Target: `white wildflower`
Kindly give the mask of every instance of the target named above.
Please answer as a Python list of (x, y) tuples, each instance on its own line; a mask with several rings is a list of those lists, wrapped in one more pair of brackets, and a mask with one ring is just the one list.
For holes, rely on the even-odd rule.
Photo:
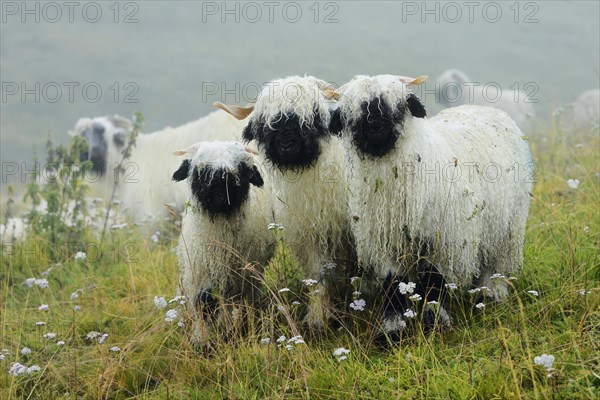
[(176, 302), (180, 304), (180, 305), (184, 305), (186, 301), (186, 296), (184, 295), (177, 295), (179, 296), (175, 296), (173, 299), (169, 300), (169, 304)]
[(260, 344), (265, 345), (270, 344), (271, 340), (271, 339), (267, 337), (268, 338), (263, 338), (260, 340)]
[(94, 339), (101, 335), (101, 333), (97, 331), (91, 331), (87, 333), (86, 338), (90, 340)]
[(540, 296), (539, 295), (539, 292), (535, 290), (529, 290), (526, 292), (536, 297)]
[(4, 361), (6, 358), (7, 357), (3, 354), (0, 354), (0, 361)]
[(553, 363), (554, 365), (555, 358), (553, 355), (543, 354), (540, 356), (536, 356), (534, 359), (534, 363), (537, 365), (542, 365), (545, 369), (549, 371), (553, 368)]
[(311, 296), (315, 295), (319, 293), (320, 293), (320, 289), (316, 289), (316, 290), (309, 292), (308, 295)]
[(291, 351), (293, 348), (294, 347), (290, 344), (288, 344), (285, 346), (286, 350)]
[(494, 273), (490, 278), (491, 280), (498, 279), (506, 279), (506, 276), (499, 273)]
[(75, 305), (73, 308), (73, 311), (78, 311), (82, 308), (78, 305)]
[(38, 307), (39, 312), (40, 311), (49, 311), (49, 306), (47, 304), (43, 304)]
[(454, 283), (449, 283), (444, 286), (448, 289), (452, 290), (456, 290), (458, 288), (456, 284)]
[(23, 365), (15, 361), (9, 370), (9, 374), (15, 376), (21, 375), (22, 374), (26, 372), (27, 369), (28, 368)]
[(414, 311), (410, 309), (403, 313), (403, 314), (405, 317), (410, 319), (416, 317), (417, 315), (418, 314)]
[(516, 277), (512, 276), (511, 276), (507, 279), (511, 281), (515, 281), (518, 279)]
[(478, 309), (483, 309), (485, 306), (485, 304), (483, 303), (479, 303), (474, 306)]
[(154, 304), (157, 309), (162, 309), (166, 308), (168, 304), (165, 298), (163, 297), (154, 296)]
[(180, 321), (177, 323), (178, 327), (182, 328), (185, 327), (185, 323), (182, 321)]
[(281, 343), (285, 341), (286, 339), (287, 338), (283, 335), (281, 336), (277, 339), (277, 343)]
[(427, 301), (427, 305), (435, 305), (439, 304), (438, 301), (433, 300), (431, 301)]
[(299, 305), (302, 304), (298, 301), (294, 301), (293, 300), (292, 305)]
[(58, 346), (63, 346), (65, 345), (65, 341), (61, 341), (63, 340), (59, 341), (55, 344)]
[(50, 332), (43, 335), (43, 336), (45, 339), (52, 340), (56, 338), (57, 336), (57, 334), (53, 332)]
[(106, 333), (105, 333), (101, 335), (99, 339), (98, 337), (98, 342), (99, 344), (103, 344), (109, 335)]
[(23, 347), (20, 352), (21, 352), (22, 355), (26, 355), (31, 354), (32, 350), (31, 349), (27, 347)]
[(351, 294), (356, 297), (356, 296), (360, 296), (362, 293), (359, 291), (355, 291)]
[(114, 346), (109, 349), (112, 352), (120, 352), (121, 350), (121, 348), (117, 346)]
[(340, 362), (347, 359), (347, 357), (350, 353), (350, 350), (342, 347), (338, 348), (336, 348), (333, 352), (333, 356), (336, 357), (338, 362)]
[(50, 275), (48, 274), (52, 271), (53, 267), (52, 265), (51, 267), (49, 267), (46, 271), (42, 272), (43, 273), (40, 275), (45, 276)]
[(305, 341), (303, 340), (301, 335), (298, 335), (291, 338), (287, 341), (288, 345), (289, 343), (293, 343), (297, 345), (300, 344), (305, 344)]
[(48, 288), (48, 282), (47, 280), (42, 278), (43, 279), (35, 279), (34, 284), (41, 288)]
[(177, 311), (173, 309), (171, 309), (167, 311), (165, 315), (165, 321), (168, 322), (172, 322), (173, 320), (177, 318)]
[(584, 296), (585, 296), (591, 293), (590, 291), (585, 290), (581, 290), (580, 292), (579, 290), (579, 295)]
[(315, 285), (319, 282), (317, 280), (308, 278), (307, 279), (303, 279), (302, 281), (305, 285), (310, 287), (311, 286)]
[(37, 278), (29, 278), (24, 281), (25, 285), (29, 288), (33, 287), (34, 283), (36, 279)]
[(278, 290), (279, 293), (289, 292), (292, 291), (288, 288), (286, 287)]
[(350, 308), (357, 311), (364, 311), (366, 305), (366, 301), (363, 299), (358, 299), (356, 300), (355, 300), (349, 304)]
[(80, 251), (76, 253), (74, 257), (75, 260), (85, 260), (87, 257), (86, 253)]
[(356, 277), (351, 277), (350, 279), (352, 285), (356, 280), (360, 280), (362, 278), (358, 277), (354, 276)]
[(268, 230), (272, 230), (276, 229), (278, 230), (282, 230), (284, 229), (283, 225), (275, 223), (269, 223), (267, 228)]
[(416, 287), (416, 283), (412, 282), (408, 282), (407, 284), (403, 282), (400, 282), (398, 286), (398, 289), (401, 294), (405, 294), (410, 293), (411, 295), (414, 291)]
[(156, 234), (152, 234), (154, 235), (151, 235), (150, 239), (153, 243), (157, 243), (159, 242), (159, 238)]
[(589, 233), (590, 228), (588, 227), (590, 226), (585, 226), (583, 229), (584, 233)]
[(43, 321), (38, 321), (37, 323), (36, 321), (36, 326), (43, 326), (47, 324)]
[(468, 290), (469, 295), (470, 294), (474, 294), (479, 292), (482, 290), (479, 288), (476, 288)]
[(411, 301), (418, 302), (422, 300), (422, 299), (421, 295), (417, 294), (415, 294), (410, 296), (409, 297), (409, 298)]
[(332, 270), (335, 269), (336, 265), (335, 263), (330, 260), (327, 260), (323, 262), (323, 265), (324, 269), (328, 270)]
[(32, 365), (32, 366), (27, 368), (26, 373), (29, 374), (36, 372), (38, 372), (42, 369), (40, 367), (36, 365)]
[(572, 189), (577, 189), (580, 184), (580, 180), (578, 179), (568, 179), (567, 182), (568, 186)]

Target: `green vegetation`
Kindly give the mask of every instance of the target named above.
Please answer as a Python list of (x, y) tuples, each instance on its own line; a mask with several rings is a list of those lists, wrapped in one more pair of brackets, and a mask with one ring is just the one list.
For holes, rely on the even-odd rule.
[[(300, 312), (291, 312), (286, 319), (277, 308), (278, 304), (293, 309), (292, 300), (305, 304), (309, 294), (299, 290), (297, 266), (283, 245), (279, 246), (263, 283), (271, 303), (259, 310), (246, 309), (246, 324), (232, 324), (227, 337), (218, 331), (209, 347), (197, 351), (187, 342), (186, 327), (179, 327), (181, 310), (176, 301), (159, 310), (155, 305), (154, 296), (175, 297), (179, 271), (173, 251), (178, 235), (162, 234), (159, 239), (137, 231), (133, 226), (107, 232), (101, 244), (83, 235), (74, 240), (62, 235), (60, 241), (46, 231), (30, 229), (26, 243), (3, 245), (0, 287), (0, 398), (46, 399), (61, 398), (120, 399), (362, 399), (423, 398), (478, 399), (513, 398), (597, 399), (600, 395), (600, 219), (600, 166), (598, 133), (570, 135), (531, 135), (530, 142), (537, 170), (528, 228), (524, 271), (511, 284), (510, 300), (476, 309), (471, 303), (458, 301), (453, 303), (453, 329), (426, 333), (415, 327), (389, 350), (378, 348), (373, 342), (377, 312), (368, 302), (365, 311), (343, 310), (342, 323), (317, 338), (302, 328)], [(544, 353), (556, 357), (550, 372), (533, 360)], [(40, 366), (15, 377), (8, 372), (16, 361), (26, 367)], [(333, 350), (342, 347), (351, 351), (340, 362)], [(171, 322), (164, 321), (167, 310), (176, 309), (179, 315)], [(306, 344), (293, 340), (286, 346), (298, 329)], [(567, 179), (581, 180), (577, 188), (570, 188)], [(291, 292), (277, 292), (287, 284)], [(70, 228), (82, 233), (84, 227)], [(283, 334), (287, 340), (276, 343)]]

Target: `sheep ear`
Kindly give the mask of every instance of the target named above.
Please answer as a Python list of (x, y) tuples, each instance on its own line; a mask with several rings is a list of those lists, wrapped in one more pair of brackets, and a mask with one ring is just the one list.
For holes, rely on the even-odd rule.
[(343, 124), (341, 116), (341, 111), (339, 107), (332, 112), (329, 125), (329, 130), (331, 134), (335, 134), (335, 135), (339, 134), (342, 130), (343, 128)]
[(256, 165), (251, 168), (250, 175), (250, 183), (258, 187), (263, 187), (264, 183), (263, 179)]
[(187, 178), (189, 174), (191, 164), (189, 159), (185, 159), (182, 163), (177, 171), (175, 171), (172, 177), (172, 180), (175, 181), (179, 182), (183, 180), (188, 179)]
[(214, 102), (212, 105), (217, 108), (222, 110), (233, 116), (237, 119), (240, 120), (246, 119), (254, 109), (254, 106), (249, 106), (243, 107), (232, 105), (226, 105), (220, 102)]
[(249, 142), (256, 138), (255, 137), (253, 130), (253, 126), (252, 122), (249, 122), (244, 128), (242, 133), (242, 137), (245, 142)]
[(407, 96), (407, 97), (406, 101), (408, 105), (408, 108), (413, 116), (414, 117), (418, 118), (422, 118), (426, 117), (426, 110), (424, 106), (420, 101), (417, 96), (412, 93)]

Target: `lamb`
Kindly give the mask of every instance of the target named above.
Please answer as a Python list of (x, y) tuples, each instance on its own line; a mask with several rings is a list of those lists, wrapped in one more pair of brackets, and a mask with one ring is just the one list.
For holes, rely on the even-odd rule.
[[(489, 107), (467, 105), (444, 110), (434, 118), (426, 119), (426, 110), (416, 95), (408, 91), (408, 86), (421, 84), (427, 77), (410, 78), (387, 75), (374, 76), (359, 76), (339, 89), (342, 96), (339, 107), (332, 116), (330, 130), (341, 134), (347, 159), (346, 178), (350, 189), (349, 202), (359, 263), (374, 272), (384, 284), (386, 296), (382, 326), (384, 333), (395, 334), (406, 326), (401, 313), (408, 306), (395, 288), (417, 280), (428, 301), (437, 300), (444, 282), (464, 285), (476, 280), (478, 286), (488, 286), (490, 296), (500, 299), (507, 294), (506, 282), (493, 278), (516, 271), (522, 266), (525, 228), (532, 188), (532, 160), (525, 138), (518, 127), (505, 112)], [(449, 317), (441, 310), (437, 321), (446, 325), (450, 323)]]
[[(180, 291), (187, 299), (187, 309), (193, 320), (192, 340), (196, 345), (201, 343), (210, 335), (211, 319), (217, 313), (219, 299), (238, 301), (252, 298), (254, 284), (252, 274), (247, 266), (251, 264), (258, 270), (268, 261), (272, 253), (274, 239), (267, 228), (272, 219), (272, 205), (270, 189), (264, 182), (260, 172), (261, 164), (248, 148), (236, 142), (198, 142), (183, 153), (187, 156), (171, 178), (177, 182), (186, 180), (190, 201), (182, 221), (182, 228), (177, 251), (180, 273)], [(224, 318), (225, 312), (220, 311), (220, 318)]]
[[(171, 182), (170, 176), (164, 171), (177, 168), (177, 162), (170, 154), (177, 149), (200, 140), (241, 140), (241, 134), (245, 123), (228, 117), (219, 112), (214, 112), (190, 123), (174, 128), (169, 127), (152, 133), (139, 135), (130, 158), (124, 162), (125, 172), (118, 178), (118, 197), (122, 205), (122, 211), (131, 217), (134, 223), (155, 222), (170, 216), (165, 204), (173, 206), (177, 211), (181, 211), (187, 197), (184, 188)], [(85, 137), (89, 143), (89, 150), (87, 154), (82, 154), (82, 160), (92, 160), (93, 170), (89, 180), (95, 195), (101, 196), (106, 200), (110, 199), (115, 181), (115, 167), (122, 157), (121, 153), (126, 145), (127, 137), (133, 126), (130, 120), (117, 116), (80, 119), (71, 134)]]
[(565, 111), (563, 129), (569, 131), (585, 131), (593, 129), (597, 130), (600, 124), (600, 89), (592, 89), (584, 92), (577, 98), (575, 102), (571, 103)]
[(270, 82), (263, 87), (254, 105), (249, 107), (231, 107), (218, 103), (214, 105), (239, 118), (250, 116), (242, 135), (246, 142), (255, 141), (261, 154), (267, 160), (275, 198), (275, 214), (277, 222), (284, 225), (285, 239), (303, 267), (308, 282), (317, 281), (309, 306), (306, 321), (310, 327), (319, 331), (331, 313), (329, 300), (331, 288), (327, 285), (325, 276), (346, 270), (343, 266), (331, 271), (337, 265), (348, 264), (352, 257), (352, 249), (344, 174), (345, 163), (341, 141), (327, 133), (332, 103), (332, 85), (311, 76), (292, 76)]
[(532, 125), (532, 117), (534, 117), (534, 111), (533, 102), (525, 92), (521, 91), (514, 92), (514, 91), (503, 90), (497, 94), (498, 98), (495, 102), (496, 93), (490, 89), (490, 99), (486, 99), (481, 86), (475, 86), (472, 99), (469, 98), (469, 88), (464, 85), (467, 83), (472, 82), (463, 71), (456, 69), (449, 69), (440, 75), (437, 81), (438, 84), (437, 88), (441, 103), (447, 107), (451, 107), (469, 104), (494, 107), (504, 111), (509, 114), (521, 129), (530, 129)]

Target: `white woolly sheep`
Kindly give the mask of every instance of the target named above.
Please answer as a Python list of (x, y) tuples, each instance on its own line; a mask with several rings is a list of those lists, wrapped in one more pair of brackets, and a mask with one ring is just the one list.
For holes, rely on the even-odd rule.
[(475, 86), (472, 96), (470, 99), (469, 88), (465, 84), (472, 82), (463, 71), (456, 69), (449, 69), (440, 75), (437, 81), (438, 85), (438, 93), (440, 97), (440, 102), (447, 107), (451, 107), (470, 104), (477, 105), (494, 107), (504, 111), (509, 114), (512, 118), (522, 130), (530, 129), (532, 125), (534, 114), (534, 108), (530, 98), (524, 91), (502, 90), (497, 94), (493, 91), (490, 91), (490, 99), (485, 99), (482, 86)]
[[(190, 201), (182, 221), (182, 228), (177, 253), (180, 271), (180, 291), (187, 298), (188, 310), (193, 319), (192, 341), (197, 344), (206, 339), (211, 325), (211, 315), (218, 306), (218, 298), (234, 301), (250, 297), (257, 282), (246, 269), (247, 263), (253, 263), (257, 269), (268, 262), (272, 252), (274, 238), (267, 229), (273, 215), (270, 188), (264, 182), (260, 172), (261, 164), (248, 148), (234, 142), (198, 142), (189, 148), (185, 159), (171, 178), (175, 181), (186, 180)], [(225, 311), (219, 311), (220, 317), (224, 316)]]
[(25, 240), (26, 236), (25, 221), (21, 218), (9, 217), (4, 223), (0, 224), (0, 242), (3, 243), (22, 242)]
[[(130, 216), (135, 223), (150, 221), (157, 221), (170, 215), (164, 204), (172, 205), (176, 210), (182, 210), (187, 195), (183, 187), (172, 182), (166, 171), (177, 168), (177, 162), (172, 155), (173, 151), (201, 140), (241, 140), (241, 134), (245, 123), (228, 117), (219, 112), (213, 112), (208, 115), (190, 123), (174, 128), (168, 128), (148, 134), (142, 134), (138, 136), (130, 158), (125, 161), (125, 172), (118, 178), (118, 198), (121, 202), (122, 211)], [(93, 163), (96, 174), (92, 176), (97, 183), (92, 184), (94, 193), (109, 201), (113, 189), (115, 173), (114, 169), (122, 157), (121, 153), (127, 141), (127, 136), (132, 128), (131, 122), (121, 117), (111, 117), (85, 118), (79, 120), (71, 134), (83, 136), (88, 140), (90, 148), (88, 154), (83, 154), (81, 159), (90, 159)]]
[(586, 131), (592, 129), (596, 129), (597, 130), (600, 125), (600, 89), (593, 89), (583, 92), (576, 100), (576, 101), (570, 104), (565, 111), (563, 129), (570, 131)]
[[(352, 225), (360, 265), (375, 272), (384, 283), (387, 296), (383, 323), (384, 331), (399, 331), (405, 324), (399, 310), (406, 306), (393, 286), (401, 280), (411, 280), (415, 278), (438, 296), (443, 280), (457, 284), (469, 284), (477, 277), (479, 285), (489, 286), (492, 297), (499, 298), (506, 294), (506, 283), (491, 279), (493, 273), (507, 274), (519, 269), (522, 264), (525, 227), (530, 202), (532, 165), (527, 143), (520, 130), (505, 112), (490, 107), (462, 106), (445, 110), (433, 118), (427, 120), (425, 109), (416, 96), (408, 91), (407, 85), (421, 84), (427, 77), (410, 78), (387, 75), (373, 76), (359, 76), (339, 89), (342, 95), (338, 110), (333, 114), (330, 128), (331, 132), (341, 132), (348, 163), (347, 177)], [(440, 322), (447, 324), (450, 320), (441, 314)]]
[(326, 268), (336, 264), (348, 264), (351, 252), (346, 189), (344, 175), (345, 164), (343, 150), (340, 139), (328, 135), (332, 88), (328, 83), (311, 76), (293, 76), (272, 81), (263, 87), (254, 105), (250, 107), (232, 107), (221, 104), (216, 105), (238, 118), (250, 117), (243, 134), (245, 141), (256, 141), (259, 150), (268, 163), (268, 170), (273, 183), (276, 221), (284, 226), (286, 241), (299, 260), (308, 278), (318, 281), (316, 295), (312, 296), (306, 320), (311, 328), (320, 329), (330, 314), (329, 291), (325, 282)]

